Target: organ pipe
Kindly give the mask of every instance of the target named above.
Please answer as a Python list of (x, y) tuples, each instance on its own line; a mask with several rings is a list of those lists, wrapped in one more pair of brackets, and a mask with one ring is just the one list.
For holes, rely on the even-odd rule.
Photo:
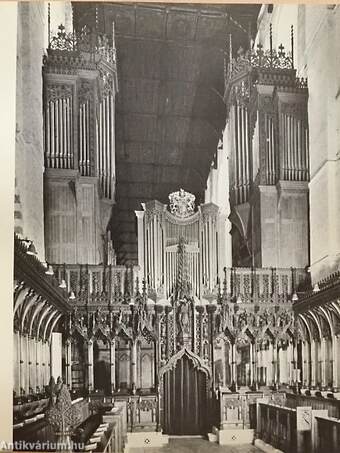
[(308, 133), (307, 129), (301, 120), (290, 115), (283, 115), (281, 117), (281, 131), (282, 143), (281, 147), (283, 154), (282, 160), (284, 169), (283, 176), (284, 179), (292, 181), (300, 181), (307, 180), (308, 176), (308, 157), (307, 140), (306, 138)]
[(73, 158), (71, 148), (72, 126), (71, 111), (71, 97), (52, 99), (46, 101), (46, 108), (44, 117), (45, 149), (45, 163), (48, 168), (56, 168), (63, 169), (72, 168), (73, 164)]

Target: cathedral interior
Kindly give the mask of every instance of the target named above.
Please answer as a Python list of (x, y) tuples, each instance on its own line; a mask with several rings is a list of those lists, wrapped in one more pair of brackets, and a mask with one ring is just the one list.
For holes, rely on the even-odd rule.
[(22, 442), (30, 442), (30, 451), (148, 452), (165, 451), (176, 436), (206, 439), (205, 452), (214, 445), (227, 453), (232, 446), (248, 445), (244, 451), (280, 451), (288, 453), (339, 453), (340, 431), (340, 222), (340, 84), (340, 9), (338, 5), (121, 3), (111, 2), (18, 2), (17, 11), (16, 146), (15, 157), (13, 325), (13, 450), (23, 450)]

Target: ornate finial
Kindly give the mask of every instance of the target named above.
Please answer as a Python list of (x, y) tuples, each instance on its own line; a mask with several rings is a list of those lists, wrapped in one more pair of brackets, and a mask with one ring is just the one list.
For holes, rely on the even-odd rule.
[(142, 283), (142, 293), (144, 298), (146, 298), (147, 294), (147, 290), (146, 288), (147, 286), (145, 278), (143, 278)]
[(294, 28), (292, 24), (291, 27), (291, 56), (292, 64), (292, 68), (294, 68)]
[(194, 211), (195, 207), (195, 197), (193, 194), (186, 192), (181, 188), (179, 191), (171, 193), (169, 196), (170, 206), (170, 210), (172, 214), (180, 218), (186, 218), (192, 215)]
[(253, 48), (252, 47), (253, 42), (252, 37), (252, 24), (250, 20), (248, 23), (248, 35), (249, 49)]
[(49, 387), (50, 391), (50, 405), (46, 412), (46, 416), (45, 418), (48, 423), (56, 433), (66, 435), (81, 421), (81, 415), (78, 406), (72, 404), (71, 397), (66, 385), (64, 385), (62, 380), (59, 376), (55, 385), (54, 380), (55, 379), (51, 378)]
[(227, 269), (225, 266), (223, 269), (224, 274), (223, 285), (223, 295), (226, 295), (227, 293)]
[(232, 35), (230, 32), (229, 37), (229, 64), (231, 70), (232, 58)]
[(115, 49), (115, 23), (116, 22), (112, 21), (112, 48)]
[(135, 295), (137, 296), (139, 293), (139, 278), (137, 275), (136, 279), (135, 288)]
[(56, 36), (52, 37), (52, 39), (49, 39), (49, 48), (53, 50), (68, 51), (73, 51), (75, 46), (74, 37), (72, 33), (67, 33), (63, 24), (59, 24), (58, 31)]
[(189, 296), (191, 287), (189, 278), (188, 273), (188, 266), (186, 250), (186, 242), (184, 237), (180, 237), (178, 245), (178, 267), (177, 271), (176, 292), (177, 298), (180, 299), (186, 296)]
[(272, 25), (270, 22), (270, 54), (272, 57), (273, 49), (273, 40), (272, 29)]
[(51, 19), (50, 15), (51, 11), (50, 2), (48, 2), (48, 45), (50, 45), (51, 35), (50, 24), (51, 26)]
[(98, 7), (96, 4), (95, 11), (95, 28), (97, 31), (98, 27)]

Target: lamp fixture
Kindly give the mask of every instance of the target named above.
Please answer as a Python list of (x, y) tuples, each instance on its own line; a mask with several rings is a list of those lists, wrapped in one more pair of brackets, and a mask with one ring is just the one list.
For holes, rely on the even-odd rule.
[(36, 257), (37, 253), (36, 249), (33, 242), (33, 241), (31, 241), (29, 246), (26, 252), (26, 253), (30, 255), (35, 255)]
[(313, 288), (313, 292), (315, 293), (320, 291), (320, 289), (318, 283), (315, 283), (314, 287)]
[(48, 265), (48, 268), (45, 272), (46, 275), (50, 275), (50, 276), (54, 275), (53, 267), (50, 265)]
[(64, 279), (62, 279), (60, 284), (59, 287), (59, 288), (64, 289), (68, 288), (67, 287), (66, 283)]

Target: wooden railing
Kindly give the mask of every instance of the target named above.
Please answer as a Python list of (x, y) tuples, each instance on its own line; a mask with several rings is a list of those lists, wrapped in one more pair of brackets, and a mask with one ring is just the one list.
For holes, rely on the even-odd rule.
[(313, 396), (299, 395), (287, 393), (285, 405), (291, 408), (295, 408), (299, 406), (307, 406), (312, 407), (313, 410), (327, 410), (330, 417), (334, 417), (340, 419), (340, 400), (330, 398), (326, 398)]
[[(93, 305), (107, 305), (109, 302), (119, 304), (127, 301), (127, 296), (133, 296), (136, 288), (136, 278), (138, 274), (138, 267), (91, 265), (72, 265), (54, 264), (53, 268), (56, 276), (59, 281), (65, 280), (67, 291), (74, 293), (77, 303)], [(222, 293), (227, 299), (240, 297), (243, 303), (258, 303), (265, 302), (286, 303), (291, 301), (292, 294), (300, 289), (306, 282), (308, 275), (303, 268), (246, 268), (236, 267), (234, 268), (226, 268), (220, 283)]]
[(127, 302), (127, 295), (133, 296), (135, 289), (137, 273), (137, 267), (131, 267), (108, 265), (109, 266), (97, 265), (57, 265), (53, 265), (54, 272), (59, 281), (65, 280), (67, 293), (72, 291), (75, 296), (75, 302), (80, 305), (88, 304), (96, 306), (99, 305), (106, 306), (110, 303), (117, 304)]
[(113, 407), (117, 407), (121, 405), (125, 407), (125, 416), (126, 428), (128, 432), (143, 431), (157, 431), (159, 427), (159, 398), (157, 394), (151, 394), (149, 395), (117, 395), (114, 397), (107, 397), (91, 395), (91, 399), (90, 406), (93, 412), (105, 413)]
[(329, 417), (319, 417), (315, 417), (317, 424), (315, 443), (313, 450), (316, 453), (339, 453), (340, 449), (340, 420), (335, 418)]
[(127, 415), (126, 410), (126, 402), (122, 401), (120, 402), (116, 402), (114, 406), (107, 412), (102, 415), (102, 423), (99, 423), (98, 425), (89, 437), (85, 446), (84, 451), (88, 452), (113, 453), (123, 453), (126, 441), (127, 429), (126, 419)]
[(271, 301), (278, 303), (284, 303), (291, 300), (292, 294), (300, 289), (306, 282), (308, 276), (305, 270), (300, 268), (248, 268), (236, 267), (226, 269), (222, 288), (229, 296), (234, 297), (240, 296), (242, 301), (247, 303), (258, 303)]
[(32, 418), (42, 413), (46, 410), (49, 401), (48, 398), (42, 398), (42, 399), (22, 404), (17, 404), (19, 403), (13, 405), (13, 420), (15, 424), (19, 424), (25, 420)]
[(257, 427), (256, 432), (258, 438), (278, 449), (288, 453), (295, 453), (297, 446), (297, 434), (296, 409), (294, 409), (271, 403), (258, 402), (257, 407)]
[(257, 438), (286, 453), (339, 453), (340, 433), (340, 419), (326, 414), (331, 411), (335, 411), (337, 407), (333, 405), (334, 401), (321, 398), (310, 397), (299, 395), (292, 395), (288, 394), (283, 406), (269, 402), (265, 399), (257, 401), (257, 421), (256, 436)]

